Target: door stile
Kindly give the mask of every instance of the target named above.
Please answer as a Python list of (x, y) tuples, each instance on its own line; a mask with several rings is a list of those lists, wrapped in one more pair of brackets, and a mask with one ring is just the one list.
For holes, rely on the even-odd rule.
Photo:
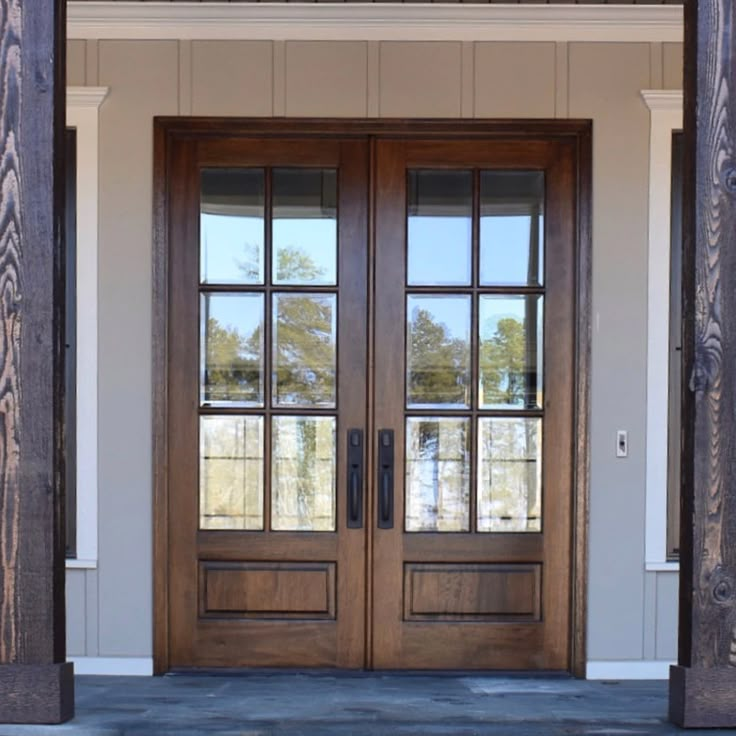
[(375, 303), (376, 274), (375, 270), (376, 234), (376, 186), (377, 156), (376, 138), (372, 136), (368, 139), (367, 176), (368, 187), (367, 196), (367, 289), (366, 342), (367, 346), (366, 363), (366, 417), (365, 440), (366, 457), (365, 472), (366, 485), (365, 526), (365, 616), (364, 655), (365, 667), (370, 670), (374, 668), (373, 646), (373, 627), (374, 605), (373, 594), (374, 586), (372, 561), (374, 556), (376, 507), (374, 489), (376, 485), (375, 400)]
[[(575, 364), (574, 318), (575, 270), (575, 196), (576, 188), (573, 150), (569, 144), (557, 144), (554, 158), (547, 171), (549, 182), (545, 212), (547, 249), (560, 257), (546, 258), (545, 327), (544, 364), (545, 384), (556, 387), (556, 391), (545, 390), (545, 426), (558, 428), (553, 432), (545, 431), (543, 436), (544, 452), (543, 478), (544, 500), (554, 498), (554, 504), (543, 502), (544, 529), (551, 530), (560, 527), (573, 529), (573, 451)], [(571, 667), (571, 643), (558, 632), (570, 632), (571, 610), (572, 534), (556, 535), (545, 533), (543, 553), (545, 562), (542, 579), (545, 622), (544, 652), (557, 669)]]
[[(340, 145), (340, 181), (338, 195), (341, 210), (349, 205), (351, 212), (349, 217), (338, 214), (340, 248), (343, 252), (339, 260), (338, 286), (340, 290), (338, 358), (339, 413), (338, 418), (338, 479), (347, 477), (348, 433), (352, 428), (363, 431), (362, 529), (347, 529), (347, 495), (350, 491), (346, 484), (345, 493), (338, 494), (337, 507), (339, 538), (337, 568), (338, 601), (337, 648), (337, 667), (360, 668), (365, 667), (366, 597), (366, 530), (370, 523), (367, 509), (368, 487), (366, 478), (367, 392), (365, 385), (367, 367), (368, 253), (368, 203), (364, 184), (369, 145), (364, 141), (351, 141)], [(349, 607), (356, 612), (354, 616), (340, 616), (339, 611)]]
[[(169, 518), (178, 520), (169, 526), (169, 568), (170, 654), (172, 660), (189, 658), (193, 654), (191, 638), (187, 636), (186, 610), (198, 610), (197, 586), (192, 586), (191, 581), (199, 578), (196, 558), (198, 519), (198, 497), (193, 494), (183, 498), (174, 491), (199, 477), (197, 442), (185, 428), (197, 419), (196, 387), (198, 380), (198, 366), (196, 361), (170, 360), (169, 367)], [(173, 246), (170, 250), (169, 273), (169, 357), (180, 351), (194, 355), (198, 354), (199, 302), (190, 296), (198, 290), (198, 253), (195, 249)], [(196, 173), (196, 145), (189, 141), (180, 143), (170, 160), (171, 166), (169, 173), (172, 198), (185, 204), (169, 221), (170, 242), (174, 244), (188, 243), (198, 238), (198, 223), (196, 214), (199, 208), (198, 179)]]
[[(403, 363), (405, 307), (404, 288), (406, 262), (404, 254), (404, 202), (397, 202), (394, 198), (397, 191), (403, 192), (405, 187), (405, 166), (404, 145), (403, 141), (381, 141), (377, 147), (376, 164), (376, 212), (380, 213), (375, 222), (375, 272), (376, 276), (375, 325), (382, 331), (376, 336), (374, 417), (373, 440), (381, 429), (394, 430), (394, 525), (392, 529), (378, 529), (378, 504), (374, 503), (373, 531), (374, 539), (372, 566), (374, 579), (373, 594), (373, 665), (377, 670), (395, 667), (401, 652), (400, 628), (402, 617), (402, 578), (395, 566), (402, 557), (402, 537), (404, 513), (403, 493), (399, 491), (404, 473), (403, 462), (404, 430), (403, 423), (396, 423), (397, 407), (403, 408), (404, 394), (404, 376)], [(374, 457), (374, 489), (378, 489), (377, 457)], [(374, 577), (380, 572), (382, 576), (379, 588)], [(391, 283), (395, 288), (384, 288), (388, 279)]]

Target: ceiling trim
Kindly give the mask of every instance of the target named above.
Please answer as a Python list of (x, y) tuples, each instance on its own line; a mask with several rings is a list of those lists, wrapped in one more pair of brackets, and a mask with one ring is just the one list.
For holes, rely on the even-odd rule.
[(118, 2), (94, 2), (70, 0), (68, 4), (68, 39), (277, 40), (399, 40), (597, 42), (681, 42), (683, 38), (683, 7), (674, 5), (543, 5), (387, 3), (326, 3)]

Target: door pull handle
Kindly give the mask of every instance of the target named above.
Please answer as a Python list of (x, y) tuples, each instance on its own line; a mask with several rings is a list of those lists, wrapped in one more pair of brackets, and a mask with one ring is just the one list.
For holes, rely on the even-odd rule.
[(394, 525), (394, 434), (393, 430), (381, 429), (378, 435), (378, 474), (380, 479), (379, 502), (378, 527), (382, 529), (392, 529)]
[(363, 431), (359, 429), (349, 429), (348, 434), (348, 464), (347, 493), (348, 497), (347, 510), (347, 528), (362, 528), (363, 522)]

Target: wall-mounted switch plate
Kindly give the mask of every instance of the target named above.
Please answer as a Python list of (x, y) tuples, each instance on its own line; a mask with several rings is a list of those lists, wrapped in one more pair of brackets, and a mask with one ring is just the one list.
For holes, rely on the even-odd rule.
[(626, 458), (628, 455), (628, 432), (625, 430), (618, 430), (616, 440), (616, 456), (619, 458)]

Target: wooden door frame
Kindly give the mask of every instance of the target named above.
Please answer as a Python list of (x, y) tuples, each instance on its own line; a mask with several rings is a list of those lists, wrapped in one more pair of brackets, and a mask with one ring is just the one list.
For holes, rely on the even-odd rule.
[[(592, 124), (590, 120), (578, 120), (344, 119), (263, 119), (162, 117), (154, 119), (152, 377), (153, 399), (153, 633), (154, 673), (160, 674), (169, 670), (168, 507), (168, 391), (169, 233), (167, 204), (169, 193), (168, 171), (171, 146), (174, 140), (220, 137), (295, 137), (356, 136), (453, 139), (553, 139), (571, 144), (575, 148), (577, 171), (575, 274), (575, 413), (573, 419), (574, 457), (573, 520), (570, 655), (571, 672), (578, 677), (585, 677), (587, 616), (587, 550), (590, 446), (589, 437), (590, 387), (592, 224), (591, 218)], [(369, 301), (374, 296), (369, 283)], [(372, 346), (369, 350), (369, 366), (372, 359)]]

